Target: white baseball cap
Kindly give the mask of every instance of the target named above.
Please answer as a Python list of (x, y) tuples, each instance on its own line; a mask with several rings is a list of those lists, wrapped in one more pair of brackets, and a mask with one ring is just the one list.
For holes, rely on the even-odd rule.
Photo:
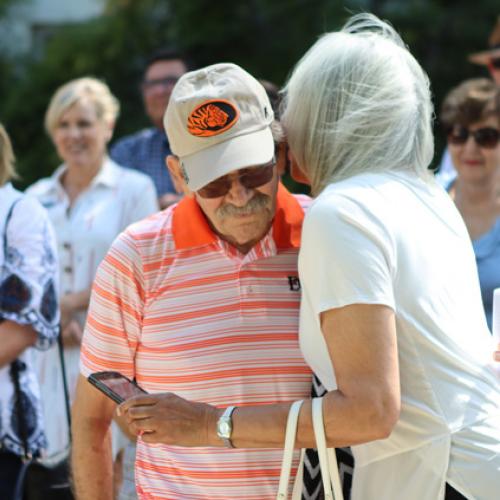
[(164, 117), (164, 126), (172, 152), (179, 157), (182, 171), (188, 187), (193, 191), (197, 191), (214, 180), (232, 171), (270, 162), (274, 155), (274, 144), (271, 127), (274, 117), (272, 108), (264, 88), (257, 80), (239, 66), (231, 63), (220, 63), (184, 74), (174, 87)]

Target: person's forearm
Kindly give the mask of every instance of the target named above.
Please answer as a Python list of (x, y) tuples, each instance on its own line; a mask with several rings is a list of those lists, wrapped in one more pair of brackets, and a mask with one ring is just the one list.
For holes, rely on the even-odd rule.
[(86, 310), (89, 304), (91, 291), (91, 287), (81, 291), (64, 295), (60, 297), (60, 302), (61, 326), (63, 330), (65, 329), (74, 317), (75, 313)]
[(80, 426), (80, 431), (73, 432), (72, 451), (72, 476), (77, 500), (113, 500), (113, 481), (112, 462), (111, 441), (110, 432), (101, 433), (102, 423), (98, 421), (81, 422), (77, 419), (71, 427)]
[(37, 334), (30, 325), (23, 325), (7, 320), (0, 323), (0, 368), (7, 365), (16, 359), (24, 350), (32, 345), (36, 342)]
[[(347, 398), (338, 391), (331, 391), (325, 397), (323, 408), (325, 429), (328, 445), (332, 447), (343, 447), (367, 442), (386, 437), (390, 432), (398, 414), (397, 409), (392, 408), (392, 402), (385, 402), (383, 397)], [(233, 414), (233, 429), (232, 442), (236, 448), (272, 447), (281, 448), (284, 443), (286, 424), (290, 404), (280, 404), (280, 405), (249, 407), (238, 408)], [(315, 447), (315, 442), (312, 421), (312, 407), (311, 400), (306, 400), (301, 409), (297, 434), (296, 447), (301, 448)], [(209, 431), (212, 435), (212, 444), (216, 443), (215, 431)], [(208, 425), (215, 428), (214, 420)]]
[[(208, 404), (189, 401), (172, 393), (138, 395), (129, 399), (118, 407), (118, 412), (127, 420), (130, 431), (133, 435), (140, 435), (142, 440), (147, 443), (161, 443), (179, 446), (208, 446), (221, 447), (226, 445), (216, 432), (217, 423), (224, 410)], [(390, 433), (399, 416), (399, 391), (386, 390), (368, 380), (364, 380), (355, 387), (351, 384), (352, 395), (348, 396), (339, 390), (331, 391), (324, 396), (323, 413), (326, 438), (328, 445), (337, 447), (363, 443), (387, 437)], [(284, 442), (287, 418), (291, 403), (237, 407), (233, 413), (233, 431), (230, 438), (236, 448), (281, 448)], [(314, 447), (315, 443), (312, 421), (312, 403), (308, 398), (302, 407), (300, 415), (296, 446), (304, 448)]]
[(65, 307), (70, 311), (74, 312), (87, 309), (90, 301), (91, 288), (89, 288), (84, 290), (77, 292), (64, 295), (61, 299), (61, 308)]
[(95, 403), (96, 397), (92, 398), (94, 389), (93, 390), (81, 375), (78, 381), (75, 402), (72, 409), (72, 477), (77, 500), (113, 500), (113, 478), (110, 423), (111, 419), (111, 413), (106, 407)]

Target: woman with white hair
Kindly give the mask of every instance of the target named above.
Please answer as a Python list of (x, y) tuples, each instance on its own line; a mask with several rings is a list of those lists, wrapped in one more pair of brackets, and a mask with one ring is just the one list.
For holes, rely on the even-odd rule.
[(303, 291), (300, 334), (304, 357), (330, 391), (325, 400), (325, 426), (331, 445), (351, 444), (356, 460), (352, 494), (354, 499), (430, 499), (446, 498), (497, 499), (500, 482), (500, 385), (491, 364), (492, 345), (483, 310), (473, 250), (463, 220), (445, 192), (436, 184), (428, 169), (433, 154), (432, 109), (428, 78), (392, 28), (373, 16), (361, 15), (352, 19), (340, 32), (321, 38), (297, 65), (286, 87), (286, 104), (283, 120), (287, 131), (294, 172), (310, 183), (317, 198), (305, 219), (299, 265)]
[[(47, 210), (56, 234), (60, 264), (61, 324), (70, 397), (72, 397), (79, 371), (79, 357), (80, 345), (93, 279), (98, 266), (115, 237), (130, 224), (155, 212), (158, 208), (154, 185), (149, 177), (136, 171), (119, 166), (108, 157), (107, 149), (119, 111), (119, 104), (106, 84), (95, 78), (86, 77), (73, 80), (58, 88), (51, 100), (45, 115), (45, 127), (63, 163), (51, 177), (40, 180), (26, 191), (35, 196)], [(37, 355), (35, 360), (41, 386), (48, 441), (48, 454), (51, 455), (65, 449), (68, 443), (68, 433), (64, 405), (64, 394), (58, 353), (56, 346), (47, 352)]]
[[(473, 251), (463, 220), (445, 191), (436, 183), (428, 169), (433, 154), (432, 111), (428, 79), (393, 28), (370, 14), (355, 15), (340, 32), (324, 35), (297, 65), (285, 89), (284, 124), (287, 130), (293, 172), (298, 180), (309, 182), (317, 198), (306, 215), (302, 234), (299, 267), (302, 290), (300, 341), (304, 356), (328, 390), (322, 402), (327, 444), (337, 447), (351, 446), (355, 457), (352, 499), (361, 500), (497, 499), (500, 482), (500, 384), (493, 367), (491, 338), (485, 321)], [(132, 431), (138, 432), (145, 441), (190, 446), (223, 446), (214, 429), (223, 410), (188, 402), (174, 395), (139, 396), (122, 404), (120, 411), (127, 415)], [(279, 405), (237, 407), (232, 413), (231, 441), (234, 447), (282, 447), (290, 403)], [(310, 401), (304, 402), (300, 413), (296, 447), (314, 447)]]

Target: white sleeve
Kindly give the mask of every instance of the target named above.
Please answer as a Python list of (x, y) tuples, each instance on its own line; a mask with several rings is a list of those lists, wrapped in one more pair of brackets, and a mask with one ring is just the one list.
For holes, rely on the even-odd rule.
[(317, 314), (327, 310), (354, 304), (384, 304), (394, 309), (393, 279), (396, 274), (394, 267), (395, 257), (395, 246), (387, 227), (362, 205), (340, 196), (317, 201), (306, 215), (302, 236), (302, 241), (299, 259), (299, 268), (303, 292)]
[(58, 283), (58, 266), (55, 237), (46, 212), (36, 199), (24, 195), (13, 209), (2, 239), (4, 259), (0, 275), (0, 317), (24, 325), (31, 325), (38, 334), (37, 348), (48, 348), (56, 338), (59, 330)]

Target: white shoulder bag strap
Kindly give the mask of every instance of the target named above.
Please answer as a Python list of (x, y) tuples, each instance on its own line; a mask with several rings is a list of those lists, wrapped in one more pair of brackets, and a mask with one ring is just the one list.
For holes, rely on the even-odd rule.
[[(327, 448), (324, 427), (322, 409), (322, 398), (314, 398), (312, 401), (312, 411), (314, 432), (319, 459), (325, 496), (325, 500), (343, 500), (343, 495), (334, 448)], [(295, 442), (299, 414), (303, 401), (293, 402), (288, 416), (282, 465), (277, 496), (276, 500), (286, 500), (288, 496), (288, 486), (289, 482)], [(301, 498), (301, 492), (294, 487), (292, 498)], [(302, 486), (302, 481), (296, 481), (295, 486)], [(301, 459), (301, 466), (303, 460), (304, 450), (302, 450)], [(299, 467), (298, 475), (302, 474), (302, 467)]]
[(327, 448), (324, 427), (322, 407), (323, 398), (314, 398), (312, 401), (312, 410), (313, 424), (323, 483), (325, 496), (325, 500), (343, 500), (343, 494), (338, 471), (338, 467), (334, 448)]
[(292, 463), (298, 420), (300, 409), (303, 403), (303, 399), (293, 403), (289, 411), (287, 422), (283, 457), (280, 477), (278, 489), (277, 500), (286, 500), (288, 493), (288, 487)]

